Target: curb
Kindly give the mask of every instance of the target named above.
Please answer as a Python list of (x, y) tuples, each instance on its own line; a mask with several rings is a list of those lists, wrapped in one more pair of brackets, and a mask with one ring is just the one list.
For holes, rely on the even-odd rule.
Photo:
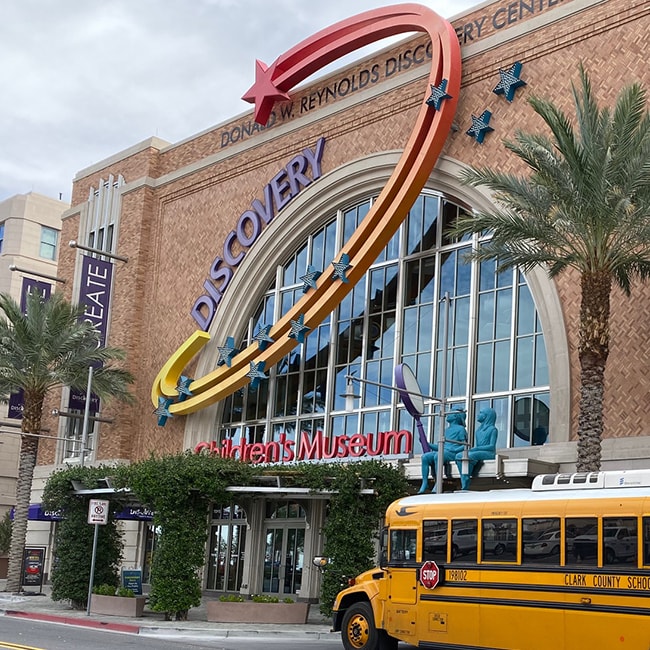
[(70, 625), (74, 625), (98, 629), (136, 634), (140, 634), (140, 626), (126, 624), (124, 623), (98, 621), (90, 619), (84, 619), (76, 617), (59, 616), (40, 613), (35, 613), (13, 610), (5, 610), (5, 615), (18, 618)]

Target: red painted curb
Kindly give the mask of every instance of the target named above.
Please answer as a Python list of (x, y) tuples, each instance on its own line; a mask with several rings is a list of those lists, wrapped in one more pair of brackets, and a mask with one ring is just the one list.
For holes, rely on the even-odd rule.
[(27, 612), (12, 610), (6, 610), (6, 615), (20, 618), (80, 626), (137, 634), (141, 631), (139, 626), (122, 623), (92, 620), (94, 619), (84, 619), (76, 617), (61, 616), (38, 613)]

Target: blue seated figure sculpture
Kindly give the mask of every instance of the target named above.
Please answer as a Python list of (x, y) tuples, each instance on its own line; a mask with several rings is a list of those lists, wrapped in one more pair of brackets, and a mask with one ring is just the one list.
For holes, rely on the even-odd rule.
[(474, 447), (470, 448), (468, 452), (469, 464), (468, 468), (468, 473), (463, 473), (462, 461), (463, 457), (463, 452), (458, 453), (455, 458), (461, 477), (461, 490), (468, 490), (472, 474), (475, 469), (482, 461), (494, 459), (496, 455), (496, 446), (498, 435), (498, 430), (495, 425), (496, 419), (496, 411), (492, 408), (483, 408), (478, 414), (477, 421), (481, 424), (475, 432)]
[[(464, 445), (457, 442), (463, 443), (467, 441), (467, 431), (465, 427), (465, 413), (459, 410), (450, 413), (446, 416), (446, 420), (449, 425), (445, 431), (444, 436), (445, 440), (443, 456), (443, 462), (448, 463), (454, 461), (458, 453), (464, 449)], [(429, 451), (421, 455), (422, 480), (422, 484), (418, 493), (421, 494), (427, 491), (429, 471), (432, 467), (432, 474), (434, 478), (434, 490), (438, 459), (438, 444), (434, 444), (429, 445)]]

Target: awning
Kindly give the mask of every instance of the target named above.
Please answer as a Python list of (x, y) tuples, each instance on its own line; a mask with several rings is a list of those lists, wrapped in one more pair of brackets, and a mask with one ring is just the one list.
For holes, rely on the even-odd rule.
[[(114, 518), (122, 520), (134, 520), (149, 521), (153, 519), (153, 511), (140, 506), (125, 507), (120, 511), (114, 513)], [(63, 512), (60, 510), (47, 510), (43, 508), (42, 504), (30, 504), (28, 512), (28, 519), (34, 521), (57, 521), (63, 519)], [(14, 515), (14, 506), (10, 511), (10, 517), (13, 521)]]
[[(45, 521), (55, 521), (60, 520), (63, 518), (61, 510), (45, 510), (42, 506), (42, 504), (30, 504), (28, 511), (28, 520)], [(10, 511), (10, 517), (13, 521), (15, 507), (12, 507)]]

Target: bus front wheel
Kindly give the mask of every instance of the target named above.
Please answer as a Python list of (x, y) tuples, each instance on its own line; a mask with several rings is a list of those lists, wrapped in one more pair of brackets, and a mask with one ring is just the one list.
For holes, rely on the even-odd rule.
[(345, 650), (397, 650), (398, 644), (397, 640), (387, 635), (384, 630), (378, 630), (374, 624), (374, 618), (371, 605), (366, 602), (358, 602), (348, 608), (343, 618), (342, 625), (342, 642)]

